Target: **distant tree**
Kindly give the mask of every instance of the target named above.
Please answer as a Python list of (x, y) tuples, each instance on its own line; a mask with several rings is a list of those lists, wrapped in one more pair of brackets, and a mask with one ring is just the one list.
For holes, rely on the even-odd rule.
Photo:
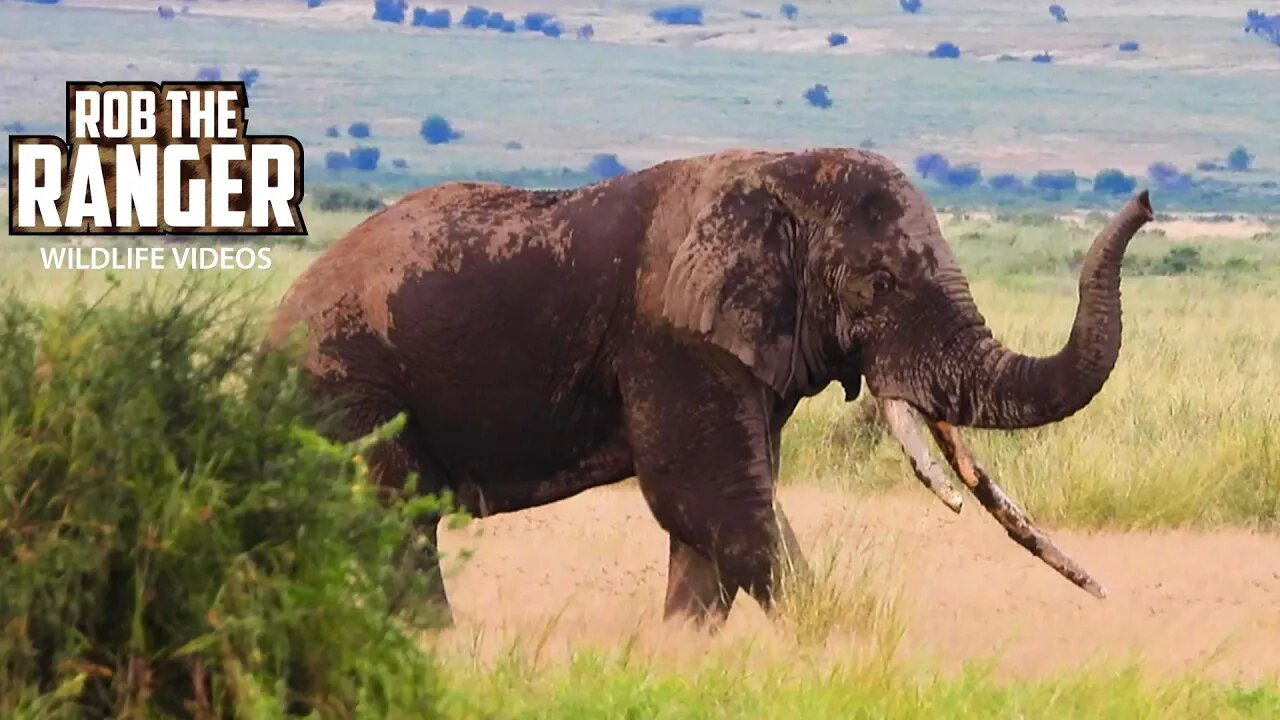
[(1117, 169), (1107, 169), (1100, 172), (1094, 177), (1093, 190), (1099, 193), (1115, 195), (1123, 195), (1131, 193), (1136, 188), (1136, 179)]
[(1052, 56), (1047, 52), (1043, 52), (1033, 56), (1030, 62), (1037, 63), (1048, 64), (1052, 62)]
[(339, 151), (328, 151), (325, 156), (325, 168), (329, 170), (343, 170), (350, 169), (352, 165), (350, 157), (347, 153)]
[(1138, 52), (1140, 47), (1137, 41), (1130, 40), (1122, 42), (1118, 45), (1118, 49), (1122, 52)]
[(911, 14), (919, 13), (922, 8), (922, 0), (899, 0), (900, 7), (905, 12)]
[(841, 32), (832, 32), (827, 39), (829, 46), (834, 47), (845, 45), (848, 41), (847, 35)]
[(613, 178), (630, 172), (630, 170), (620, 162), (616, 154), (610, 153), (601, 153), (593, 156), (586, 168), (587, 173), (603, 179)]
[(350, 151), (351, 164), (356, 170), (365, 171), (376, 171), (380, 156), (380, 150), (376, 147), (359, 146)]
[(489, 16), (489, 11), (482, 7), (476, 6), (468, 6), (459, 21), (459, 25), (469, 28), (476, 29), (486, 26)]
[(794, 20), (798, 17), (799, 9), (794, 3), (786, 2), (780, 6), (780, 12), (787, 20)]
[(222, 77), (220, 68), (213, 66), (203, 66), (198, 69), (195, 78), (198, 81), (216, 82), (221, 81)]
[(1247, 12), (1245, 29), (1246, 33), (1253, 33), (1280, 47), (1280, 13), (1269, 16), (1258, 10), (1252, 9)]
[(541, 32), (542, 26), (554, 18), (553, 14), (545, 12), (530, 12), (525, 15), (523, 19), (523, 26), (525, 30), (536, 32)]
[(1061, 5), (1055, 4), (1049, 5), (1049, 12), (1056, 21), (1062, 23), (1068, 22), (1066, 11)]
[(914, 164), (916, 170), (918, 174), (925, 178), (939, 178), (945, 176), (950, 169), (950, 163), (942, 154), (936, 153), (928, 153), (916, 157)]
[(1252, 164), (1253, 157), (1244, 146), (1238, 146), (1228, 153), (1226, 166), (1229, 170), (1239, 172), (1249, 170)]
[(373, 20), (398, 24), (404, 22), (407, 9), (407, 0), (374, 0), (374, 9)]
[(370, 123), (362, 121), (358, 121), (350, 124), (348, 128), (348, 135), (354, 138), (368, 138), (371, 134)]
[(829, 88), (824, 84), (816, 84), (804, 92), (803, 97), (810, 105), (822, 109), (830, 108), (834, 103), (829, 96)]
[(1174, 191), (1191, 189), (1194, 185), (1194, 181), (1187, 175), (1179, 171), (1173, 164), (1165, 162), (1155, 162), (1148, 167), (1148, 176), (1160, 189)]
[(461, 138), (463, 134), (452, 127), (448, 120), (439, 115), (432, 115), (423, 120), (420, 129), (420, 136), (429, 144), (445, 144)]

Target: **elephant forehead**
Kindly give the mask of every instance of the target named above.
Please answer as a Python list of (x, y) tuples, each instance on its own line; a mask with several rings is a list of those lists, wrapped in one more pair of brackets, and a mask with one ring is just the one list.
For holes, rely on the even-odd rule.
[(955, 260), (941, 233), (934, 210), (928, 200), (900, 169), (883, 156), (856, 150), (822, 150), (776, 162), (781, 169), (774, 179), (784, 194), (792, 196), (801, 214), (825, 225), (835, 243), (831, 248), (832, 253), (850, 256), (863, 263), (886, 263), (896, 270), (906, 272), (916, 270), (929, 274)]

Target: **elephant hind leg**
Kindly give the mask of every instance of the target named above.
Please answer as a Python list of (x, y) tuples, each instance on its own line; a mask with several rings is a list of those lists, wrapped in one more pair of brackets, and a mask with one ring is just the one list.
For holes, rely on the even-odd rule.
[[(429, 512), (415, 520), (417, 531), (397, 552), (396, 563), (418, 573), (423, 580), (426, 596), (422, 598), (401, 597), (392, 599), (393, 610), (401, 610), (416, 604), (416, 610), (428, 615), (428, 620), (441, 626), (452, 625), (452, 616), (441, 567), (438, 546), (438, 527), (441, 515)], [(398, 439), (377, 446), (370, 454), (369, 465), (372, 480), (378, 488), (401, 489), (411, 474), (418, 474), (418, 492), (437, 492), (443, 485), (438, 467), (427, 458), (414, 450), (413, 428), (412, 423)]]
[[(447, 476), (441, 466), (432, 460), (424, 448), (420, 427), (394, 390), (370, 383), (354, 382), (340, 390), (331, 386), (322, 388), (340, 400), (341, 422), (336, 436), (339, 441), (350, 441), (363, 437), (404, 413), (410, 413), (405, 427), (398, 436), (371, 448), (367, 457), (371, 483), (383, 493), (403, 491), (411, 474), (417, 476), (416, 493), (424, 494), (440, 492), (446, 485)], [(443, 625), (451, 624), (452, 618), (439, 561), (437, 534), (440, 514), (430, 513), (415, 520), (418, 530), (397, 553), (397, 562), (421, 574), (425, 586), (426, 598), (394, 598), (393, 608), (399, 610), (415, 604)]]

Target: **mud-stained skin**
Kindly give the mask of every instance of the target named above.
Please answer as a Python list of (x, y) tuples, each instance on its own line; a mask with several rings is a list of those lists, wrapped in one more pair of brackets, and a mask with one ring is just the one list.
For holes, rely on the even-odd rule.
[[(1087, 403), (1110, 372), (1119, 344), (1119, 262), (1136, 222), (1097, 242), (1085, 260), (1081, 312), (1064, 351), (1050, 358), (1027, 358), (1000, 347), (983, 324), (928, 202), (886, 158), (862, 151), (829, 149), (792, 153), (732, 151), (668, 163), (575, 191), (531, 192), (487, 183), (453, 183), (419, 191), (364, 221), (311, 266), (285, 296), (271, 334), (277, 343), (299, 324), (308, 332), (306, 364), (322, 397), (340, 400), (341, 435), (356, 437), (403, 412), (410, 418), (404, 434), (373, 460), (378, 481), (392, 486), (417, 471), (425, 491), (450, 490), (471, 512), (485, 516), (541, 505), (636, 475), (655, 517), (672, 539), (667, 613), (722, 618), (740, 588), (770, 608), (783, 545), (795, 543), (774, 502), (781, 431), (799, 401), (838, 381), (856, 398), (864, 377), (876, 396), (906, 402), (928, 418), (958, 425), (1025, 427), (1062, 419)], [(786, 567), (805, 566), (793, 546)]]

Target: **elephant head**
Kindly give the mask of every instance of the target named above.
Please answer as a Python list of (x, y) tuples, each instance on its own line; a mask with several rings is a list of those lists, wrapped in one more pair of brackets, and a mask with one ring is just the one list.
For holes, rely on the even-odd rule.
[(676, 251), (664, 290), (664, 314), (673, 325), (700, 334), (737, 357), (782, 397), (809, 396), (834, 379), (843, 383), (848, 397), (856, 396), (862, 378), (884, 408), (889, 427), (906, 451), (919, 478), (957, 512), (961, 503), (919, 437), (916, 421), (922, 415), (952, 468), (1016, 540), (1085, 589), (1101, 597), (1103, 589), (1061, 553), (992, 482), (961, 443), (955, 427), (1014, 429), (1034, 427), (1062, 420), (1084, 407), (1101, 389), (1117, 360), (1121, 340), (1120, 269), (1125, 248), (1139, 228), (1154, 217), (1146, 192), (1131, 200), (1094, 242), (1081, 267), (1079, 304), (1070, 334), (1061, 351), (1046, 357), (1025, 356), (1001, 345), (987, 327), (928, 201), (889, 160), (874, 154), (846, 149), (774, 156), (739, 173), (699, 213)]

